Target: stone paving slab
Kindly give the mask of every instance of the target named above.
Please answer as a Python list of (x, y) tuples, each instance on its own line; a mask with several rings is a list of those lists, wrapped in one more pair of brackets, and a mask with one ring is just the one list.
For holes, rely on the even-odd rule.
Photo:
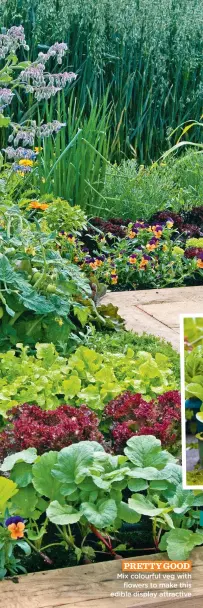
[(179, 350), (180, 348), (179, 316), (181, 313), (186, 314), (203, 314), (203, 286), (197, 286), (193, 287), (173, 288), (133, 291), (115, 292), (107, 293), (102, 300), (102, 304), (107, 304), (110, 302), (118, 307), (120, 315), (126, 320), (126, 328), (142, 334), (144, 332), (150, 333), (158, 336), (172, 343), (173, 347)]

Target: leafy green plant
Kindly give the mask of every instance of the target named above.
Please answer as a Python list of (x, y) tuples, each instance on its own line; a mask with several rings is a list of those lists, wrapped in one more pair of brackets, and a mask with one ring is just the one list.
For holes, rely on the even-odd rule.
[(138, 352), (135, 357), (133, 350), (129, 348), (125, 354), (111, 353), (107, 351), (102, 355), (81, 345), (69, 359), (59, 356), (53, 344), (42, 344), (36, 343), (36, 356), (28, 356), (27, 349), (19, 343), (17, 357), (14, 350), (0, 355), (1, 401), (0, 413), (3, 417), (11, 407), (25, 403), (36, 403), (44, 409), (54, 409), (59, 405), (64, 402), (79, 406), (82, 402), (87, 404), (92, 409), (98, 412), (102, 411), (108, 401), (126, 390), (142, 393), (147, 401), (155, 396), (177, 387), (167, 356), (158, 353), (153, 357), (148, 352)]
[(133, 349), (135, 356), (140, 351), (146, 351), (154, 357), (158, 353), (165, 355), (168, 359), (176, 381), (179, 382), (180, 376), (180, 357), (176, 350), (175, 351), (170, 343), (152, 334), (143, 333), (141, 335), (133, 331), (128, 331), (120, 329), (120, 331), (113, 334), (105, 331), (99, 333), (93, 326), (85, 339), (85, 345), (91, 349), (96, 345), (97, 352), (102, 353), (106, 351), (115, 353), (122, 352), (125, 354), (129, 347)]
[[(181, 468), (166, 450), (162, 450), (160, 441), (152, 436), (138, 436), (128, 440), (124, 456), (114, 456), (104, 451), (103, 447), (96, 442), (83, 441), (63, 449), (59, 452), (49, 452), (39, 457), (35, 449), (28, 449), (7, 457), (1, 467), (1, 471), (15, 481), (18, 491), (13, 497), (8, 497), (6, 508), (9, 515), (26, 519), (26, 541), (32, 549), (42, 555), (50, 547), (65, 547), (76, 554), (78, 562), (84, 555), (94, 559), (95, 553), (90, 544), (90, 534), (94, 534), (113, 557), (117, 557), (113, 543), (113, 534), (118, 535), (123, 521), (129, 523), (138, 523), (143, 514), (151, 519), (155, 546), (161, 550), (167, 550), (169, 558), (174, 560), (175, 550), (180, 559), (186, 559), (193, 547), (203, 543), (203, 532), (198, 530), (199, 516), (198, 508), (203, 505), (203, 493), (182, 490), (181, 479)], [(50, 523), (56, 527), (57, 537), (52, 533), (52, 542), (47, 544), (48, 533)], [(133, 493), (127, 503), (124, 499), (123, 492), (126, 488)], [(78, 531), (81, 539), (78, 545)]]
[(4, 350), (11, 344), (16, 345), (19, 341), (33, 346), (37, 340), (45, 341), (49, 340), (59, 344), (67, 344), (71, 332), (75, 327), (71, 319), (71, 310), (74, 311), (75, 318), (79, 319), (83, 326), (86, 322), (92, 307), (94, 307), (91, 297), (91, 289), (88, 281), (76, 266), (60, 255), (54, 233), (49, 230), (43, 233), (38, 222), (32, 223), (28, 222), (23, 214), (19, 212), (18, 207), (12, 207), (1, 213), (0, 273), (1, 325), (1, 345)]
[(110, 217), (115, 216), (134, 220), (141, 219), (147, 220), (156, 212), (162, 210), (173, 210), (179, 212), (182, 208), (187, 209), (196, 204), (198, 207), (201, 203), (203, 188), (202, 170), (203, 164), (202, 155), (188, 151), (180, 157), (173, 156), (166, 159), (165, 162), (153, 163), (150, 167), (138, 166), (137, 160), (132, 160), (124, 161), (117, 165), (115, 164), (107, 167), (104, 189), (102, 194), (109, 205), (109, 212), (105, 211), (105, 217)]

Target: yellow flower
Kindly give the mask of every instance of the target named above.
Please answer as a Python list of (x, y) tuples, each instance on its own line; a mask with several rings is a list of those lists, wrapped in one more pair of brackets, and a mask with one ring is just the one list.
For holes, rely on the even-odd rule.
[(136, 233), (132, 231), (130, 231), (128, 235), (128, 236), (130, 239), (134, 239), (134, 238), (136, 235)]
[(61, 318), (57, 318), (56, 316), (55, 320), (58, 324), (59, 326), (63, 326), (63, 324), (64, 324), (62, 319)]
[(21, 159), (18, 164), (21, 166), (31, 166), (29, 167), (33, 166), (34, 162), (32, 160), (28, 159)]
[(170, 229), (173, 227), (174, 222), (169, 220), (169, 221), (166, 222), (166, 226), (169, 230)]
[(168, 248), (166, 244), (163, 244), (162, 249), (164, 251), (168, 251)]
[(36, 154), (42, 151), (43, 148), (41, 147), (35, 147), (34, 150)]
[(35, 256), (36, 252), (35, 248), (32, 246), (27, 247), (25, 249), (25, 253), (29, 254), (30, 255)]

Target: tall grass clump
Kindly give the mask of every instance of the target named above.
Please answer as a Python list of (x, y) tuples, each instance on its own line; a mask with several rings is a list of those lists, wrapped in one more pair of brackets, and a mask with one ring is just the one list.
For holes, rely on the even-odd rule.
[(41, 122), (42, 118), (46, 118), (47, 122), (52, 122), (55, 111), (57, 118), (64, 126), (56, 136), (44, 139), (42, 149), (38, 159), (35, 181), (36, 189), (40, 189), (40, 195), (51, 194), (64, 198), (72, 204), (77, 204), (89, 214), (107, 213), (106, 200), (101, 193), (104, 187), (106, 169), (110, 164), (108, 160), (109, 154), (109, 124), (111, 109), (107, 104), (107, 94), (102, 104), (93, 105), (90, 98), (91, 107), (87, 118), (83, 109), (79, 112), (76, 98), (72, 94), (68, 108), (65, 102), (64, 94), (58, 94), (56, 109), (54, 99), (49, 103), (45, 103), (43, 107), (38, 110), (38, 121)]
[[(203, 17), (201, 0), (130, 0), (56, 0), (7, 0), (1, 15), (0, 22), (2, 26), (20, 23), (24, 24), (31, 54), (36, 54), (38, 45), (46, 45), (62, 39), (68, 43), (69, 49), (68, 65), (77, 71), (76, 93), (81, 109), (85, 104), (89, 112), (89, 103), (88, 88), (94, 103), (100, 102), (109, 86), (109, 101), (113, 100), (114, 110), (111, 117), (111, 149), (114, 159), (118, 160), (135, 152), (140, 163), (157, 159), (169, 145), (167, 140), (169, 129), (173, 130), (179, 124), (192, 119), (199, 120), (201, 112), (202, 72), (202, 47)], [(194, 139), (194, 134), (191, 130), (187, 136)]]

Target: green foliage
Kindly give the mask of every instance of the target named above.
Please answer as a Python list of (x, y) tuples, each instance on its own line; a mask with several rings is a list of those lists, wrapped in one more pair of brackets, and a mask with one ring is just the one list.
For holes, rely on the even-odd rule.
[[(38, 167), (34, 176), (34, 183), (41, 196), (48, 193), (65, 198), (72, 204), (78, 205), (92, 216), (98, 208), (106, 210), (106, 202), (101, 192), (103, 188), (108, 158), (110, 154), (109, 145), (109, 123), (111, 110), (107, 104), (107, 94), (100, 106), (90, 101), (90, 110), (87, 118), (84, 109), (78, 110), (76, 101), (71, 97), (67, 108), (63, 94), (58, 96), (57, 119), (67, 125), (57, 135), (55, 139), (49, 138), (43, 141), (43, 149), (38, 158)], [(48, 115), (51, 122), (54, 117), (54, 106), (49, 107), (45, 104), (44, 113), (40, 109), (40, 120)]]
[[(2, 308), (1, 321), (1, 335), (0, 339), (1, 349), (5, 350), (10, 344), (15, 346), (19, 341), (33, 346), (37, 340), (52, 341), (60, 347), (67, 345), (71, 331), (75, 327), (72, 321), (73, 317), (73, 307), (77, 305), (86, 313), (85, 321), (93, 309), (90, 298), (91, 294), (89, 283), (77, 266), (71, 263), (68, 259), (62, 258), (57, 247), (56, 233), (41, 229), (39, 222), (32, 223), (27, 221), (24, 214), (15, 206), (1, 212), (0, 272), (0, 296)], [(72, 221), (73, 228), (77, 226), (77, 216), (76, 221)], [(60, 224), (60, 211), (57, 218)]]
[(177, 384), (174, 380), (169, 360), (161, 353), (156, 353), (154, 359), (150, 353), (142, 351), (136, 353), (130, 348), (123, 354), (114, 353), (106, 351), (102, 355), (95, 351), (84, 346), (80, 346), (68, 360), (58, 355), (53, 344), (38, 344), (36, 346), (36, 356), (29, 356), (26, 348), (19, 345), (19, 350), (17, 354), (12, 350), (4, 354), (0, 354), (0, 376), (1, 400), (0, 415), (5, 416), (8, 409), (14, 406), (24, 403), (35, 403), (44, 409), (54, 409), (60, 404), (65, 402), (80, 406), (81, 402), (86, 403), (91, 409), (98, 412), (102, 411), (106, 403), (126, 390), (142, 393), (147, 401), (165, 392), (177, 388)]
[(192, 247), (203, 248), (203, 237), (199, 237), (201, 238), (191, 238), (186, 241), (186, 246), (188, 247)]
[(177, 530), (175, 529), (165, 533), (162, 538), (159, 547), (161, 551), (167, 551), (168, 554), (171, 560), (187, 560), (191, 552), (195, 547), (203, 544), (203, 531), (195, 532), (189, 530), (185, 530), (181, 529)]
[[(27, 542), (37, 551), (42, 552), (46, 551), (45, 537), (49, 529), (50, 522), (57, 526), (57, 542), (53, 546), (63, 546), (74, 551), (79, 561), (87, 552), (84, 542), (91, 531), (112, 552), (112, 545), (105, 541), (106, 534), (102, 537), (100, 530), (117, 536), (123, 521), (129, 523), (137, 523), (143, 515), (152, 520), (153, 535), (156, 546), (160, 535), (160, 530), (164, 531), (159, 546), (160, 550), (167, 550), (170, 559), (187, 559), (194, 546), (203, 544), (203, 533), (198, 531), (199, 507), (203, 506), (203, 493), (182, 490), (181, 475), (181, 468), (167, 451), (161, 449), (161, 442), (152, 436), (138, 436), (128, 440), (124, 456), (113, 456), (105, 451), (103, 447), (96, 442), (83, 441), (63, 449), (59, 452), (49, 452), (39, 457), (35, 456), (34, 462), (30, 465), (31, 477), (23, 487), (19, 487), (16, 496), (8, 495), (6, 507), (6, 512), (12, 515), (17, 514), (27, 519), (25, 534)], [(19, 474), (20, 469), (30, 458), (30, 450), (27, 459), (26, 450), (14, 456), (13, 466), (5, 460), (2, 467), (3, 471), (9, 470), (16, 479)], [(77, 532), (77, 545), (73, 526), (80, 521), (81, 546), (78, 546), (79, 535)], [(126, 503), (124, 499), (127, 489), (134, 492)], [(144, 489), (144, 494), (139, 492)]]
[(202, 155), (192, 152), (188, 152), (179, 158), (167, 159), (166, 163), (153, 164), (150, 168), (138, 167), (136, 160), (125, 161), (118, 165), (109, 166), (107, 169), (103, 195), (109, 203), (109, 212), (105, 212), (105, 217), (110, 217), (114, 216), (135, 219), (149, 219), (153, 213), (162, 210), (168, 210), (179, 211), (183, 206), (186, 210), (194, 205), (200, 206), (203, 194), (203, 159)]
[(85, 344), (90, 348), (96, 348), (97, 352), (102, 353), (106, 351), (115, 353), (122, 352), (124, 355), (130, 347), (134, 350), (135, 355), (137, 355), (138, 351), (146, 351), (155, 357), (156, 353), (160, 353), (166, 356), (168, 359), (176, 381), (179, 382), (180, 376), (180, 357), (176, 350), (175, 351), (170, 343), (152, 334), (144, 333), (140, 335), (136, 332), (121, 330), (117, 333), (98, 332), (93, 328), (91, 328), (91, 332), (86, 337)]
[(130, 145), (137, 151), (141, 161), (157, 158), (166, 147), (169, 126), (173, 129), (179, 124), (193, 117), (199, 120), (201, 113), (201, 62), (202, 14), (200, 0), (192, 0), (188, 3), (182, 0), (177, 3), (172, 0), (134, 0), (130, 3), (126, 0), (86, 0), (82, 2), (77, 0), (55, 2), (55, 0), (8, 0), (0, 18), (3, 26), (21, 22), (25, 25), (26, 35), (32, 53), (36, 54), (36, 44), (49, 44), (61, 39), (66, 40), (70, 49), (69, 63), (79, 74), (76, 94), (82, 107), (85, 101), (89, 111), (89, 89), (93, 97), (93, 101), (101, 100), (106, 89), (110, 84), (110, 98), (115, 100), (112, 118), (113, 150), (118, 156), (131, 150)]
[[(44, 222), (46, 222), (50, 230), (54, 230), (58, 229), (58, 231), (63, 230), (69, 233), (81, 232), (86, 226), (87, 219), (84, 213), (80, 207), (76, 205), (72, 208), (67, 201), (57, 198), (52, 202), (50, 202), (48, 207), (45, 211), (44, 216)], [(49, 197), (43, 197), (44, 202), (45, 201), (49, 200)]]

